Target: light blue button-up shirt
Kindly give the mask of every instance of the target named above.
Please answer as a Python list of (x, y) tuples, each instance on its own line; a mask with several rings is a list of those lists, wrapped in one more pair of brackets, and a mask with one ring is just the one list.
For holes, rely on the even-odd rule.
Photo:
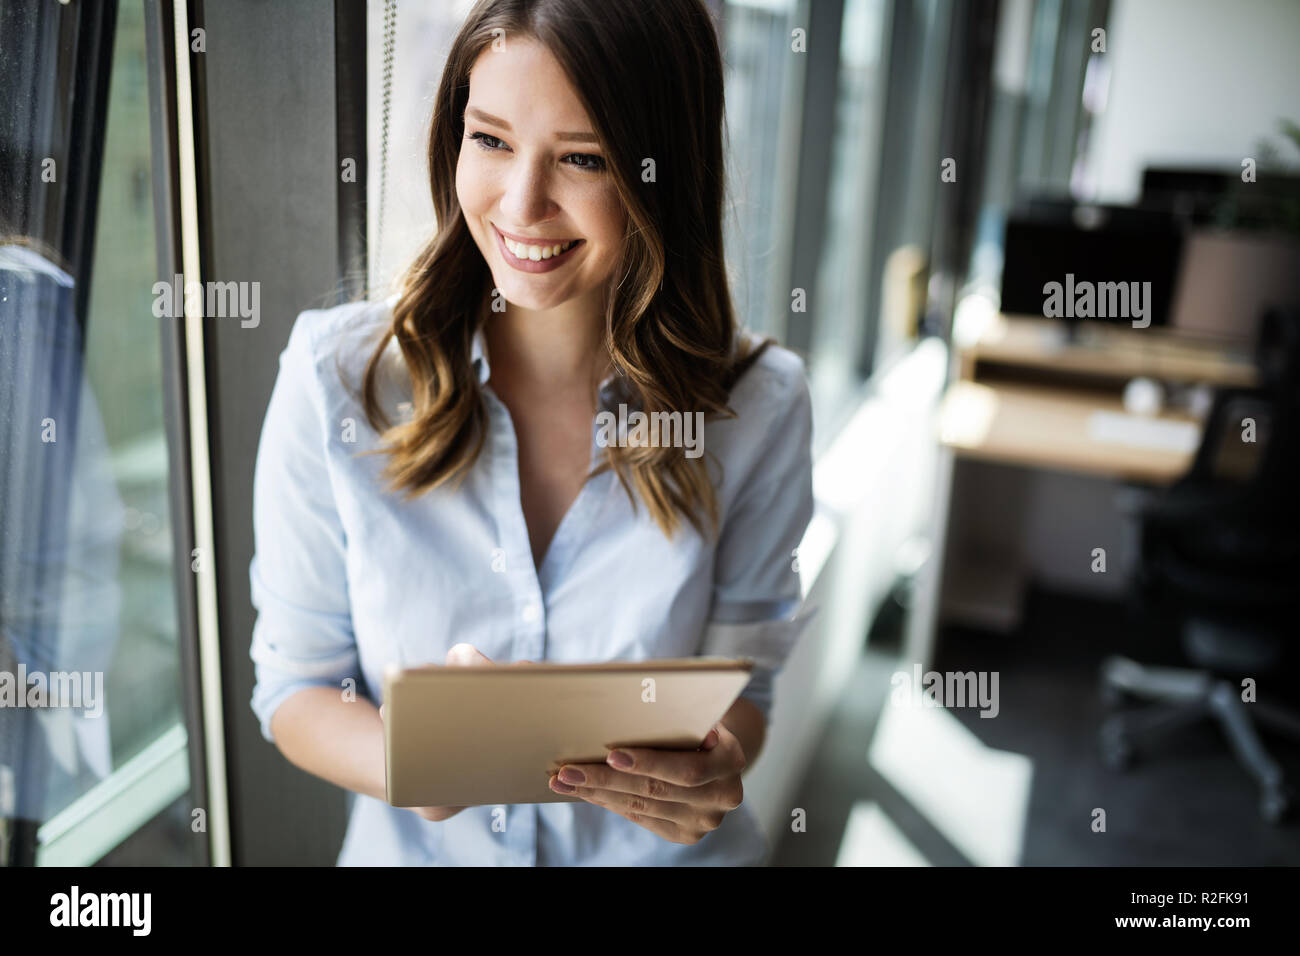
[[(258, 612), (250, 647), (257, 679), (251, 702), (267, 741), (273, 712), (289, 696), (309, 686), (343, 687), (349, 677), (377, 701), (386, 665), (442, 664), (451, 645), (469, 642), (494, 661), (533, 660), (580, 662), (674, 658), (706, 654), (751, 657), (757, 666), (744, 695), (770, 715), (772, 679), (801, 629), (800, 582), (793, 554), (811, 517), (811, 405), (803, 365), (792, 352), (771, 346), (736, 384), (728, 402), (738, 417), (706, 422), (702, 444), (718, 496), (721, 534), (711, 542), (685, 524), (670, 541), (610, 471), (587, 482), (557, 528), (539, 568), (535, 568), (520, 499), (517, 440), (509, 412), (491, 389), (485, 340), (476, 335), (472, 354), (488, 412), (488, 434), (480, 457), (457, 489), (440, 488), (410, 502), (385, 490), (382, 455), (360, 455), (381, 445), (356, 398), (366, 360), (391, 320), (392, 300), (303, 312), (293, 326), (267, 412), (256, 463), (254, 499), (255, 555), (250, 566), (252, 601)], [(505, 806), (472, 807), (440, 823), (367, 796), (355, 795), (339, 864), (606, 865), (752, 864), (762, 862), (768, 849), (752, 812), (744, 803), (695, 846), (675, 844), (601, 807), (571, 802)], [(379, 397), (394, 422), (409, 415), (411, 395), (396, 342), (390, 342)], [(613, 375), (600, 388), (602, 409), (627, 399)], [(593, 420), (592, 462), (601, 460), (600, 431)]]

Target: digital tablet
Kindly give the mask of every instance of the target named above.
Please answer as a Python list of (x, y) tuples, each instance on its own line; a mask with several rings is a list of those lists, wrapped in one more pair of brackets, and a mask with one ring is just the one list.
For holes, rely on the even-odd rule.
[(578, 664), (541, 662), (389, 668), (383, 686), (387, 799), (392, 806), (467, 806), (577, 801), (575, 797), (552, 792), (548, 779), (566, 763), (603, 763), (610, 750), (620, 747), (695, 749), (733, 704), (750, 679), (753, 660), (698, 658)]

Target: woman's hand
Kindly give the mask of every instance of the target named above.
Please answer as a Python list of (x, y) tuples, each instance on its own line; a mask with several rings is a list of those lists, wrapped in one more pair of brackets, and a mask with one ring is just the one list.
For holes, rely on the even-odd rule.
[(549, 780), (552, 791), (572, 795), (609, 810), (674, 843), (693, 845), (720, 825), (726, 814), (740, 805), (744, 796), (741, 775), (748, 761), (739, 739), (721, 722), (709, 732), (698, 751), (678, 751), (643, 748), (621, 748), (610, 753), (606, 764), (568, 764)]
[[(458, 643), (448, 650), (445, 663), (449, 666), (457, 665), (468, 666), (494, 663), (471, 645), (466, 643)], [(463, 811), (466, 807), (409, 807), (405, 808), (427, 820), (441, 822)], [(381, 721), (385, 716), (382, 704), (379, 709)]]

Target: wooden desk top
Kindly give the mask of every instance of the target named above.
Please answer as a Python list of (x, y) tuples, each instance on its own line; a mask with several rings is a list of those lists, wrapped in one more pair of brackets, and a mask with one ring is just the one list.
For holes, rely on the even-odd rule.
[(977, 380), (976, 362), (988, 362), (1069, 373), (1127, 379), (1142, 376), (1175, 383), (1203, 383), (1216, 386), (1250, 386), (1256, 383), (1256, 370), (1251, 356), (1233, 355), (1221, 347), (1190, 341), (1163, 328), (1140, 329), (1091, 323), (1082, 327), (1083, 342), (1066, 344), (1055, 337), (1062, 327), (1042, 318), (1007, 316), (999, 313), (992, 316), (973, 344), (957, 348), (961, 363), (960, 379)]
[[(985, 384), (958, 380), (949, 385), (940, 409), (940, 441), (962, 457), (1036, 468), (1073, 471), (1162, 485), (1171, 483), (1189, 470), (1194, 453), (1097, 440), (1090, 435), (1089, 420), (1094, 412), (1124, 413), (1121, 397), (1046, 386), (1000, 383)], [(1163, 420), (1199, 423), (1193, 416), (1167, 412), (1158, 417)]]

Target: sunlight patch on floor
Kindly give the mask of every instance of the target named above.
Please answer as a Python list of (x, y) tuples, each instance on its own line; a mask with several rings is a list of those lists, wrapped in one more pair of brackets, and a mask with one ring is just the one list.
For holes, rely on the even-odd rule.
[(930, 866), (924, 857), (888, 817), (874, 801), (858, 801), (852, 808), (838, 851), (835, 866), (841, 867), (884, 866)]
[(868, 762), (973, 864), (984, 866), (1015, 866), (1020, 862), (1033, 774), (1032, 761), (1024, 755), (990, 749), (944, 708), (901, 706), (891, 702), (885, 705), (867, 756)]

